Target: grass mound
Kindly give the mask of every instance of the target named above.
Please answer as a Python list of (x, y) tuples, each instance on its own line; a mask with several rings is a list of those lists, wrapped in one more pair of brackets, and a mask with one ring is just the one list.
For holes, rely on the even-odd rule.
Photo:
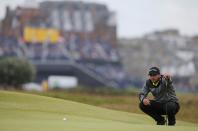
[[(147, 116), (124, 112), (111, 110), (97, 107), (66, 100), (58, 99), (42, 96), (33, 95), (21, 93), (2, 91), (0, 91), (0, 130), (3, 131), (55, 131), (59, 130), (78, 131), (123, 131), (135, 130), (142, 131), (146, 131), (150, 130), (154, 131), (158, 131), (159, 129), (163, 131), (170, 130), (177, 131), (187, 131), (185, 130), (198, 131), (198, 125), (186, 122), (178, 121), (177, 126), (173, 127), (159, 126), (154, 125), (153, 121)], [(63, 120), (64, 117), (67, 120)]]

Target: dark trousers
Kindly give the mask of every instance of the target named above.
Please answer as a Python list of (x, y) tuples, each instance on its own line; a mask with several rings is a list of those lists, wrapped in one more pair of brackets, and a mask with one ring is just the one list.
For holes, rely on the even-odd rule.
[(140, 109), (145, 113), (152, 117), (156, 122), (160, 122), (164, 121), (164, 117), (161, 115), (166, 115), (167, 113), (168, 119), (168, 124), (171, 125), (175, 125), (176, 121), (175, 116), (178, 111), (179, 111), (180, 107), (178, 103), (174, 102), (160, 103), (153, 100), (150, 100), (150, 105), (145, 105), (141, 102), (139, 105)]

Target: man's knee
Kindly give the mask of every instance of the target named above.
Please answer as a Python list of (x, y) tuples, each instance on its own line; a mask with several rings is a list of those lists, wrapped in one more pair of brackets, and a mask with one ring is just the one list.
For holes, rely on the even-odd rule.
[(177, 103), (173, 102), (168, 102), (166, 106), (167, 113), (170, 114), (176, 114), (179, 110), (179, 105)]
[(146, 112), (148, 110), (148, 106), (144, 105), (143, 102), (140, 102), (139, 104), (139, 108), (144, 112)]

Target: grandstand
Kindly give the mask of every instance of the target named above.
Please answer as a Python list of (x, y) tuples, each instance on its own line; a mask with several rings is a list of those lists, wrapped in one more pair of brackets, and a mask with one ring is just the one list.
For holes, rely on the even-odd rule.
[(124, 87), (128, 86), (127, 77), (123, 69), (117, 47), (115, 16), (114, 12), (108, 10), (106, 6), (102, 4), (90, 3), (86, 3), (78, 1), (62, 1), (54, 2), (50, 1), (40, 2), (38, 7), (18, 7), (12, 11), (8, 6), (7, 8), (5, 18), (1, 21), (0, 48), (0, 53), (1, 57), (8, 56), (15, 56), (27, 59), (37, 67), (37, 76), (35, 81), (40, 82), (47, 79), (51, 75), (65, 75), (76, 76), (81, 85), (96, 86)]

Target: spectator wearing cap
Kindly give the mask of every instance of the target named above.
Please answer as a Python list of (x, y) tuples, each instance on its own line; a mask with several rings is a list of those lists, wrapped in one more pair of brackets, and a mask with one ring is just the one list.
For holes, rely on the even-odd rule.
[[(170, 75), (161, 75), (160, 70), (158, 67), (151, 67), (148, 72), (148, 77), (149, 77), (146, 81), (144, 86), (139, 94), (139, 98), (140, 102), (139, 106), (142, 111), (151, 117), (156, 121), (157, 125), (165, 125), (167, 121), (164, 117), (163, 115), (166, 115), (168, 118), (168, 125), (172, 126), (176, 124), (176, 120), (175, 116), (177, 112), (178, 112), (180, 108), (178, 99), (176, 96), (175, 89), (174, 89)], [(147, 98), (147, 96), (150, 91), (154, 97), (152, 100)]]

